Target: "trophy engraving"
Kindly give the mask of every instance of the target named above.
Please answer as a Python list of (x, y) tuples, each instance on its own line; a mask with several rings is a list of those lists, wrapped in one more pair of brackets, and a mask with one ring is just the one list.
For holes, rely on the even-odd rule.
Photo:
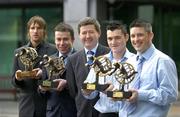
[[(105, 80), (107, 78), (105, 78), (107, 75), (111, 75), (114, 71), (114, 67), (113, 69), (111, 62), (107, 57), (103, 56), (101, 56), (97, 57), (98, 58), (94, 57), (90, 58), (93, 60), (93, 63), (89, 65), (90, 67), (94, 68), (94, 70), (96, 75), (96, 79), (94, 83), (83, 83), (82, 88), (82, 89), (95, 90), (104, 91), (107, 87), (108, 89), (109, 84), (105, 84), (106, 81)], [(101, 84), (99, 82), (99, 77), (104, 77), (104, 82), (105, 83)]]
[(64, 64), (63, 57), (50, 57), (46, 55), (44, 55), (43, 58), (43, 60), (39, 63), (45, 67), (48, 74), (48, 79), (46, 80), (40, 80), (39, 83), (41, 86), (51, 88), (55, 88), (59, 85), (58, 84), (57, 82), (53, 82), (53, 80), (57, 77), (61, 77), (65, 70), (65, 66)]
[(19, 52), (14, 55), (19, 58), (23, 65), (24, 65), (25, 69), (24, 71), (16, 72), (17, 77), (20, 78), (35, 78), (36, 76), (37, 71), (35, 70), (33, 70), (34, 65), (36, 58), (37, 60), (38, 55), (35, 49), (31, 47), (25, 47), (21, 49), (19, 50), (21, 51), (17, 51)]
[(131, 64), (127, 63), (115, 63), (117, 64), (113, 64), (117, 67), (118, 67), (114, 73), (114, 75), (116, 79), (120, 84), (120, 89), (118, 90), (113, 91), (109, 91), (107, 92), (107, 96), (110, 97), (118, 99), (126, 99), (132, 96), (132, 92), (128, 91), (126, 91), (124, 90), (124, 86), (127, 85), (127, 89), (128, 89), (128, 85), (134, 78), (136, 73), (137, 73), (134, 69), (134, 68)]

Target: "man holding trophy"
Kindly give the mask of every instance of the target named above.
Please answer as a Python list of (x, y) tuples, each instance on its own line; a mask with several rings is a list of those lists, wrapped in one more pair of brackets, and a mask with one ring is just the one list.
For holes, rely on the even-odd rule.
[(152, 30), (152, 25), (147, 21), (140, 19), (136, 19), (129, 25), (130, 33), (131, 43), (134, 48), (137, 52), (137, 55), (131, 58), (129, 58), (128, 62), (135, 66), (136, 66), (137, 72), (138, 72), (135, 78), (131, 84), (129, 89), (132, 93), (132, 96), (124, 102), (124, 103), (119, 109), (119, 113), (120, 117), (167, 117), (171, 104), (177, 100), (178, 94), (178, 79), (176, 66), (173, 60), (168, 56), (157, 49), (155, 47), (152, 41), (154, 37), (154, 34)]
[(19, 117), (45, 117), (46, 109), (46, 98), (42, 96), (37, 92), (38, 86), (38, 80), (42, 78), (41, 73), (42, 75), (40, 68), (42, 67), (38, 64), (41, 60), (43, 55), (48, 54), (46, 55), (51, 55), (57, 51), (54, 45), (51, 44), (46, 42), (45, 39), (47, 37), (46, 28), (46, 23), (44, 19), (42, 17), (38, 16), (35, 16), (31, 17), (27, 24), (27, 35), (29, 40), (28, 44), (15, 50), (15, 53), (13, 71), (12, 82), (14, 86), (18, 88), (20, 92), (19, 103)]
[(47, 64), (46, 75), (43, 80), (45, 80), (39, 85), (41, 92), (42, 90), (44, 94), (47, 98), (47, 103), (46, 116), (49, 117), (75, 117), (77, 116), (76, 109), (75, 101), (71, 96), (70, 98), (69, 92), (67, 86), (67, 82), (65, 76), (65, 68), (67, 57), (72, 54), (76, 52), (74, 48), (73, 47), (73, 43), (75, 39), (74, 37), (74, 33), (73, 28), (68, 24), (64, 23), (60, 23), (55, 27), (54, 31), (55, 37), (55, 43), (56, 47), (58, 50), (58, 52), (51, 56), (45, 56), (45, 67), (47, 62)]
[[(86, 98), (90, 99), (94, 99), (93, 98), (100, 93), (100, 98), (94, 106), (94, 108), (100, 112), (101, 114), (100, 113), (99, 117), (118, 117), (118, 103), (117, 103), (109, 98), (107, 95), (107, 91), (111, 91), (114, 89), (119, 89), (120, 84), (112, 74), (114, 73), (110, 73), (101, 77), (98, 79), (96, 77), (95, 68), (92, 67), (88, 75), (86, 81), (85, 79), (84, 83), (91, 83), (97, 80), (99, 80), (101, 81), (97, 81), (102, 84), (109, 84), (109, 87), (107, 88), (103, 91), (94, 90), (82, 89), (82, 92)], [(111, 22), (107, 27), (107, 41), (111, 51), (107, 54), (103, 56), (107, 58), (111, 61), (112, 64), (109, 70), (111, 71), (111, 69), (115, 69), (114, 71), (112, 70), (112, 72), (115, 72), (119, 67), (123, 67), (119, 64), (118, 66), (118, 63), (123, 63), (130, 57), (134, 55), (133, 53), (129, 52), (127, 48), (126, 49), (126, 44), (129, 38), (126, 27), (122, 24), (119, 22)], [(113, 66), (113, 65), (118, 68), (112, 68)]]

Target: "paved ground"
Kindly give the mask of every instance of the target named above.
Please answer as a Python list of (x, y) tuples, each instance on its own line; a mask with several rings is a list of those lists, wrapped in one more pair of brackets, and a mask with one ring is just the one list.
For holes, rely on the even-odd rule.
[[(12, 96), (10, 95), (4, 95), (0, 94), (0, 117), (18, 117), (18, 102), (13, 100)], [(168, 113), (168, 117), (180, 117), (180, 100), (178, 101), (174, 104), (173, 105), (170, 110), (169, 115)]]

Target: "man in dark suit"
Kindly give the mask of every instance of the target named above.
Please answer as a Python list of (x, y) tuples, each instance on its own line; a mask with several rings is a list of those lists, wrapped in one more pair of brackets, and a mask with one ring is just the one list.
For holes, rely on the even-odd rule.
[[(53, 81), (58, 83), (58, 86), (55, 88), (49, 88), (40, 86), (41, 91), (45, 91), (45, 95), (47, 96), (47, 103), (46, 116), (49, 117), (76, 117), (77, 113), (76, 109), (75, 100), (70, 96), (67, 88), (67, 84), (66, 79), (64, 74), (62, 75), (60, 75), (52, 78)], [(70, 25), (63, 23), (59, 23), (55, 28), (55, 43), (56, 47), (58, 50), (58, 52), (51, 57), (67, 57), (72, 54), (76, 52), (75, 51), (72, 46), (74, 41), (74, 33), (73, 29)], [(64, 58), (64, 62), (66, 65), (66, 62), (67, 58)], [(47, 76), (46, 79), (48, 78)]]
[(41, 95), (37, 92), (38, 86), (37, 81), (41, 78), (40, 71), (41, 73), (39, 62), (40, 62), (42, 57), (44, 54), (51, 55), (57, 51), (54, 45), (53, 45), (44, 41), (47, 36), (46, 29), (46, 23), (44, 19), (42, 17), (38, 16), (34, 16), (28, 21), (27, 26), (28, 33), (27, 31), (27, 33), (29, 40), (28, 44), (15, 50), (15, 54), (19, 53), (24, 47), (31, 47), (35, 49), (36, 50), (39, 57), (35, 60), (35, 63), (33, 67), (33, 71), (37, 71), (35, 78), (34, 76), (29, 78), (27, 78), (18, 76), (17, 73), (21, 72), (25, 70), (25, 67), (19, 57), (15, 57), (14, 59), (14, 63), (12, 81), (13, 85), (19, 89), (20, 90), (19, 105), (19, 117), (45, 117), (46, 109), (46, 98)]
[(89, 71), (89, 67), (84, 65), (86, 64), (88, 60), (87, 53), (88, 51), (92, 51), (90, 53), (95, 54), (92, 56), (98, 56), (103, 55), (109, 52), (109, 48), (106, 47), (98, 43), (99, 38), (101, 33), (100, 26), (99, 22), (93, 18), (89, 17), (86, 17), (80, 21), (78, 25), (78, 31), (80, 39), (84, 47), (84, 49), (83, 49), (69, 57), (67, 61), (66, 68), (67, 68), (66, 72), (67, 72), (66, 76), (68, 84), (69, 91), (72, 97), (75, 98), (77, 110), (77, 116), (80, 117), (98, 117), (98, 113), (93, 107), (93, 106), (97, 100), (97, 99), (92, 100), (88, 100), (84, 98), (81, 92), (82, 85), (87, 76)]

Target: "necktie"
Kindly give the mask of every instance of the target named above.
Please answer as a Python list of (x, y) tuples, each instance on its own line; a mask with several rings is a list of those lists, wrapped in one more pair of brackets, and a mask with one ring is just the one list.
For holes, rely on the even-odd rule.
[(145, 59), (143, 59), (145, 58), (141, 56), (137, 56), (137, 72), (138, 72), (136, 77), (135, 80), (136, 82), (134, 84), (134, 88), (139, 89), (140, 87), (140, 78), (143, 64)]
[(67, 55), (62, 55), (64, 61), (67, 57)]
[(93, 51), (88, 51), (87, 54), (87, 64), (90, 65), (93, 63), (93, 59), (94, 53)]
[(65, 55), (62, 55), (62, 57), (65, 65), (66, 63), (67, 60), (65, 59), (69, 56)]

